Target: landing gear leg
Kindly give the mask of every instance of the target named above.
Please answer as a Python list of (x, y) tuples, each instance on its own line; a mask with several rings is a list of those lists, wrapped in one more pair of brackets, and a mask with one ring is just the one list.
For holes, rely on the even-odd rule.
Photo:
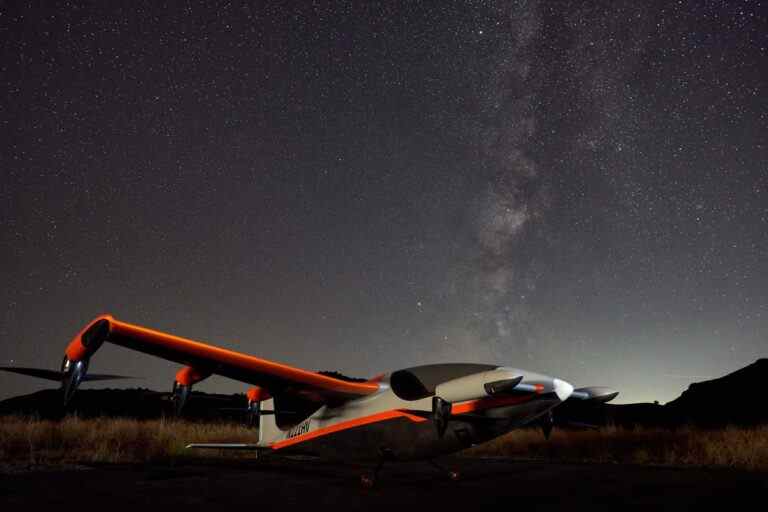
[(439, 464), (432, 459), (429, 459), (427, 462), (434, 468), (441, 473), (448, 477), (449, 480), (454, 481), (458, 481), (460, 478), (460, 473), (454, 470), (450, 470)]
[(394, 455), (390, 449), (382, 446), (379, 450), (379, 456), (377, 465), (371, 475), (362, 474), (361, 479), (361, 485), (365, 488), (372, 488), (376, 483), (379, 474), (386, 460), (394, 460)]
[(361, 475), (360, 479), (361, 485), (364, 488), (369, 489), (374, 487), (378, 479), (378, 475), (384, 465), (385, 459), (384, 457), (381, 457), (378, 462), (374, 470), (371, 474), (365, 474)]

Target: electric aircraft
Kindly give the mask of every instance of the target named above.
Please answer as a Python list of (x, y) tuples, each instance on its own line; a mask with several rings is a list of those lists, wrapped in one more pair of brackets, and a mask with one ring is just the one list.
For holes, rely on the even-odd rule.
[[(619, 392), (603, 387), (575, 388), (566, 381), (526, 370), (500, 365), (465, 363), (433, 364), (402, 369), (368, 379), (352, 379), (334, 372), (314, 372), (120, 321), (109, 315), (101, 315), (84, 327), (66, 347), (60, 372), (28, 368), (4, 367), (0, 369), (60, 381), (65, 407), (82, 381), (116, 378), (120, 376), (88, 374), (89, 361), (106, 341), (184, 365), (175, 375), (171, 397), (175, 413), (181, 414), (193, 386), (212, 375), (221, 375), (251, 385), (247, 392), (249, 416), (259, 429), (258, 444), (192, 444), (189, 448), (252, 449), (264, 453), (304, 453), (334, 458), (376, 461), (378, 465), (374, 475), (386, 460), (429, 460), (490, 440), (518, 427), (535, 422), (541, 423), (547, 437), (552, 427), (552, 410), (567, 400), (606, 402), (617, 396)], [(371, 478), (363, 477), (363, 484), (374, 482)]]

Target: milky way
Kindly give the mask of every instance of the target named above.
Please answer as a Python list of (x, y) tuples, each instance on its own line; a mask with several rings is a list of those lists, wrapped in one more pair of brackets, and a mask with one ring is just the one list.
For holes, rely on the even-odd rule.
[[(2, 41), (0, 121), (0, 363), (56, 368), (68, 339), (89, 319), (107, 310), (118, 318), (311, 369), (334, 369), (365, 376), (414, 364), (443, 361), (488, 361), (557, 375), (579, 385), (600, 384), (621, 389), (624, 401), (673, 399), (694, 378), (724, 374), (767, 354), (768, 340), (768, 200), (765, 15), (758, 2), (589, 2), (514, 2), (354, 2), (299, 6), (191, 3), (179, 8), (138, 1), (125, 8), (67, 2), (44, 8), (17, 4), (0, 6), (0, 37)], [(91, 361), (94, 370), (142, 376), (141, 386), (169, 388), (175, 365), (107, 346)], [(3, 394), (10, 395), (44, 386), (16, 376), (2, 376)], [(200, 386), (209, 390), (242, 391), (243, 385), (215, 377)]]

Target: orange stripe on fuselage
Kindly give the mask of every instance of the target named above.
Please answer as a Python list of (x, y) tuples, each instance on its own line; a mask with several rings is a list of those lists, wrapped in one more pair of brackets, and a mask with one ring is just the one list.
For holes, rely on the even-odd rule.
[[(356, 427), (402, 417), (415, 422), (421, 422), (428, 421), (425, 417), (410, 413), (405, 410), (396, 409), (382, 412), (372, 415), (338, 423), (327, 427), (319, 428), (311, 432), (276, 442), (271, 445), (272, 449), (277, 450), (327, 435)], [(486, 398), (468, 401), (452, 405), (451, 413), (456, 415), (522, 403), (532, 400), (536, 395), (492, 398)]]
[(406, 418), (414, 422), (421, 422), (426, 421), (426, 418), (408, 413), (400, 410), (390, 410), (384, 412), (339, 423), (312, 431), (305, 434), (273, 443), (271, 447), (276, 450), (326, 435), (356, 427), (387, 420), (402, 417)]
[(494, 408), (523, 403), (531, 400), (536, 395), (530, 394), (528, 395), (505, 397), (486, 398), (453, 404), (450, 413), (455, 415), (479, 411)]

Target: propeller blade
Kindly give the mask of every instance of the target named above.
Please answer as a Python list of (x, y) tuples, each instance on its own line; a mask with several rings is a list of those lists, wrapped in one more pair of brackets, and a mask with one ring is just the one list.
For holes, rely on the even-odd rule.
[(442, 438), (446, 430), (451, 413), (452, 405), (451, 403), (437, 396), (434, 396), (432, 402), (432, 417), (439, 437)]
[(544, 436), (547, 441), (549, 439), (554, 425), (554, 420), (553, 415), (551, 409), (542, 417), (541, 421), (541, 425)]
[(173, 412), (176, 417), (181, 417), (183, 409), (191, 393), (191, 385), (184, 385), (174, 381), (170, 399), (173, 407)]
[(246, 422), (248, 426), (259, 426), (260, 421), (259, 416), (263, 413), (261, 410), (261, 402), (257, 400), (249, 400), (247, 407)]
[[(25, 367), (0, 367), (0, 371), (5, 371), (38, 378), (48, 380), (60, 382), (62, 378), (62, 374), (60, 371)], [(104, 374), (87, 374), (81, 377), (81, 381), (98, 381), (107, 380), (132, 379), (136, 377), (118, 375)]]
[(55, 381), (61, 381), (62, 375), (60, 371), (53, 370), (22, 367), (0, 367), (0, 370), (43, 379)]
[(86, 374), (82, 379), (83, 382), (90, 381), (119, 380), (124, 379), (135, 379), (138, 377), (107, 374)]
[[(221, 411), (234, 412), (238, 412), (242, 413), (244, 408), (232, 407), (225, 407), (223, 408), (218, 408), (215, 410)], [(277, 413), (272, 410), (261, 410), (258, 415), (273, 415)], [(289, 411), (284, 411), (285, 414), (296, 414), (296, 413)]]
[(186, 449), (206, 449), (229, 450), (245, 450), (266, 451), (271, 449), (254, 444), (240, 443), (192, 443), (185, 446)]

